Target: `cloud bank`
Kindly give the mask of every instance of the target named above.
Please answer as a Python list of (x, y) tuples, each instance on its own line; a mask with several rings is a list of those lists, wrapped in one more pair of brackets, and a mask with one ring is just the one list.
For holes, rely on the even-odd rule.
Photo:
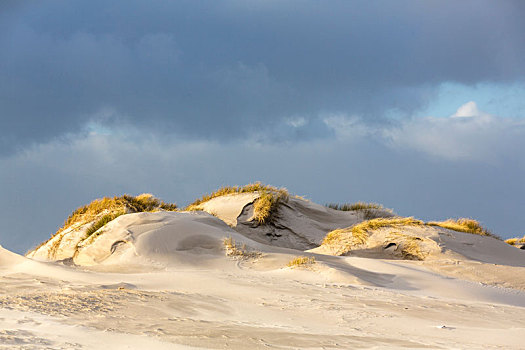
[[(287, 187), (294, 193), (304, 195), (319, 203), (333, 202), (374, 201), (394, 208), (400, 215), (413, 215), (425, 219), (444, 219), (455, 216), (475, 217), (501, 235), (518, 235), (524, 224), (517, 219), (525, 209), (522, 199), (525, 195), (522, 176), (525, 172), (525, 161), (520, 155), (525, 146), (525, 129), (523, 121), (492, 116), (479, 112), (477, 116), (414, 119), (392, 126), (371, 126), (354, 116), (334, 115), (318, 117), (334, 134), (333, 138), (299, 141), (269, 142), (248, 136), (233, 143), (210, 140), (187, 140), (167, 137), (163, 138), (135, 127), (124, 129), (105, 129), (92, 125), (89, 130), (29, 148), (12, 156), (0, 159), (0, 182), (3, 186), (3, 200), (0, 204), (3, 226), (0, 232), (0, 242), (6, 246), (22, 251), (46, 238), (73, 209), (97, 197), (127, 193), (153, 192), (167, 200), (184, 205), (203, 194), (224, 185), (243, 184), (256, 180)], [(19, 220), (27, 215), (31, 207), (31, 220)], [(458, 109), (472, 108), (472, 103)], [(297, 128), (305, 127), (299, 120)]]
[[(430, 102), (441, 82), (452, 81), (467, 84), (490, 81), (505, 82), (524, 78), (525, 68), (520, 58), (525, 56), (524, 24), (522, 17), (524, 6), (522, 2), (461, 1), (404, 1), (398, 2), (380, 1), (375, 3), (336, 1), (327, 6), (314, 1), (247, 2), (227, 1), (222, 3), (185, 1), (174, 3), (159, 1), (143, 2), (56, 1), (49, 3), (11, 3), (2, 11), (0, 25), (0, 99), (2, 131), (0, 138), (2, 153), (6, 154), (36, 142), (45, 142), (69, 132), (75, 132), (93, 120), (115, 126), (125, 122), (160, 133), (175, 134), (179, 137), (226, 140), (254, 131), (271, 137), (291, 118), (300, 117), (310, 121), (325, 113), (358, 114), (367, 122), (380, 122), (388, 111), (407, 116)], [(299, 136), (326, 136), (320, 124), (310, 123), (310, 130)], [(100, 111), (114, 110), (118, 114), (99, 120)], [(295, 132), (280, 132), (280, 137), (293, 137)]]
[[(59, 0), (51, 2), (1, 1), (0, 14), (0, 243), (19, 252), (48, 237), (74, 208), (101, 196), (151, 192), (182, 205), (222, 185), (242, 184), (257, 180), (280, 186), (318, 202), (363, 200), (380, 202), (402, 213), (432, 220), (462, 215), (477, 218), (500, 235), (522, 234), (525, 188), (523, 101), (525, 42), (524, 2), (518, 1), (374, 1), (332, 1), (328, 4), (315, 1), (232, 1), (94, 1)], [(463, 94), (443, 93), (444, 87), (465, 88)], [(427, 113), (437, 102), (439, 113)]]

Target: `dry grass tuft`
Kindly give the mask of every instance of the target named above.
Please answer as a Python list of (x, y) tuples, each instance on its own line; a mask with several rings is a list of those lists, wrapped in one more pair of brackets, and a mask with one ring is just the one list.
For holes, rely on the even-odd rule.
[(335, 210), (346, 211), (356, 211), (362, 213), (365, 220), (369, 220), (377, 218), (386, 218), (393, 217), (394, 215), (391, 209), (384, 208), (382, 205), (375, 203), (356, 202), (352, 204), (348, 203), (341, 204), (333, 203), (329, 203), (324, 206)]
[(232, 237), (228, 237), (223, 239), (223, 244), (225, 248), (227, 256), (233, 257), (236, 259), (243, 260), (259, 258), (263, 254), (256, 251), (249, 251), (245, 244), (239, 246)]
[(202, 210), (201, 204), (206, 202), (214, 198), (230, 194), (243, 193), (261, 192), (263, 191), (275, 193), (280, 193), (283, 195), (289, 196), (288, 191), (284, 188), (277, 188), (269, 185), (265, 185), (259, 182), (255, 182), (244, 186), (228, 186), (222, 187), (210, 194), (207, 194), (196, 200), (184, 209), (188, 211), (197, 210)]
[(466, 218), (460, 218), (458, 219), (449, 219), (445, 221), (437, 222), (428, 222), (427, 225), (432, 226), (436, 226), (460, 232), (475, 234), (483, 236), (489, 236), (494, 238), (501, 239), (494, 235), (488, 230), (482, 227), (478, 221), (472, 219)]
[(260, 196), (254, 201), (254, 219), (260, 224), (268, 223), (273, 213), (277, 210), (279, 203), (289, 201), (289, 192), (284, 188), (278, 188), (257, 182), (243, 186), (229, 186), (223, 187), (211, 194), (204, 195), (202, 198), (198, 199), (186, 207), (185, 210), (190, 211), (201, 210), (203, 209), (202, 204), (214, 198), (230, 194), (259, 192)]
[[(68, 217), (61, 228), (46, 241), (27, 253), (27, 254), (38, 249), (49, 242), (54, 237), (70, 227), (74, 226), (79, 227), (93, 221), (97, 220), (86, 232), (86, 238), (117, 217), (126, 213), (159, 211), (160, 210), (173, 211), (177, 210), (176, 204), (166, 203), (154, 197), (153, 195), (145, 193), (137, 196), (125, 195), (118, 197), (105, 197), (100, 199), (96, 199), (87, 205), (80, 207), (74, 211)], [(56, 247), (51, 247), (56, 251), (62, 239), (57, 239), (55, 243)]]
[(357, 203), (346, 203), (342, 204), (334, 203), (329, 203), (325, 205), (325, 206), (335, 210), (346, 211), (364, 210), (367, 209), (384, 209), (382, 205), (375, 203), (355, 202)]
[(336, 254), (342, 255), (347, 253), (357, 246), (361, 245), (366, 243), (369, 237), (368, 232), (385, 227), (417, 226), (424, 225), (422, 221), (409, 217), (407, 218), (396, 217), (392, 218), (379, 218), (368, 220), (347, 228), (335, 230), (328, 233), (323, 240), (322, 245), (329, 246), (336, 249)]
[(127, 194), (119, 197), (105, 197), (101, 199), (96, 199), (89, 204), (76, 209), (66, 220), (63, 227), (58, 231), (60, 231), (74, 224), (84, 224), (93, 220), (102, 213), (107, 212), (121, 212), (125, 213), (144, 212), (148, 212), (160, 210), (174, 211), (177, 210), (176, 204), (168, 203), (161, 201), (150, 194), (142, 194), (135, 197)]
[(521, 238), (516, 237), (514, 238), (510, 238), (504, 241), (506, 243), (510, 245), (515, 246), (519, 244), (525, 244), (525, 235)]
[(283, 191), (273, 192), (264, 190), (254, 203), (254, 218), (259, 224), (263, 224), (268, 223), (273, 213), (278, 209), (279, 203), (288, 201), (289, 197), (288, 192)]
[(91, 225), (87, 231), (86, 229), (85, 238), (89, 237), (97, 231), (108, 223), (120, 216), (126, 213), (124, 212), (115, 212), (117, 213), (113, 213), (107, 214), (103, 216), (98, 220)]
[(400, 233), (401, 232), (392, 232), (387, 236), (388, 242), (386, 243), (395, 243), (399, 250), (403, 259), (414, 260), (423, 260), (429, 255), (421, 250), (421, 244), (423, 240), (422, 238)]
[(312, 265), (316, 263), (316, 261), (315, 257), (298, 256), (300, 257), (296, 257), (289, 262), (288, 262), (287, 266), (292, 268), (299, 267), (306, 267)]

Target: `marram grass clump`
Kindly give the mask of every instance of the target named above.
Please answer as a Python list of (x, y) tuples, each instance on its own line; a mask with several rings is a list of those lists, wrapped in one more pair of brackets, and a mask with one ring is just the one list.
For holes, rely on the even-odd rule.
[(375, 203), (355, 202), (357, 203), (345, 203), (341, 204), (335, 203), (330, 203), (326, 204), (326, 207), (336, 210), (345, 211), (352, 211), (370, 209), (384, 209), (382, 205)]
[(525, 235), (521, 238), (517, 237), (506, 239), (505, 242), (506, 243), (510, 245), (515, 246), (523, 244), (525, 244)]
[(268, 223), (273, 213), (275, 213), (280, 203), (288, 201), (289, 197), (288, 192), (284, 191), (280, 191), (276, 192), (268, 191), (262, 191), (261, 194), (253, 204), (254, 208), (254, 218), (259, 224), (263, 224)]
[(84, 224), (94, 220), (99, 214), (106, 212), (120, 212), (125, 213), (144, 212), (148, 212), (160, 210), (173, 211), (177, 210), (176, 204), (166, 203), (154, 197), (152, 194), (145, 193), (137, 196), (125, 195), (118, 197), (105, 197), (101, 199), (96, 199), (87, 205), (78, 208), (67, 218), (62, 228), (57, 232), (59, 232), (74, 224)]
[(251, 251), (247, 248), (245, 244), (240, 245), (236, 243), (232, 237), (228, 237), (223, 239), (223, 245), (225, 249), (227, 256), (240, 260), (255, 259), (261, 257), (262, 253), (255, 251)]
[(315, 257), (299, 256), (300, 257), (296, 257), (287, 263), (287, 266), (292, 268), (299, 267), (307, 267), (312, 265), (316, 263), (316, 261)]
[(260, 224), (264, 224), (268, 222), (274, 212), (278, 209), (279, 203), (288, 201), (289, 197), (288, 191), (284, 188), (279, 188), (262, 184), (259, 182), (242, 186), (229, 186), (223, 187), (210, 194), (206, 194), (189, 205), (184, 209), (187, 211), (203, 210), (202, 204), (214, 198), (230, 194), (247, 193), (252, 193), (257, 192), (260, 194), (253, 204), (254, 208), (254, 219)]
[(53, 255), (57, 250), (63, 237), (62, 232), (71, 227), (80, 227), (93, 221), (93, 224), (87, 229), (83, 239), (86, 239), (109, 222), (124, 214), (139, 212), (150, 212), (162, 210), (169, 211), (173, 211), (177, 210), (177, 205), (172, 203), (166, 203), (153, 196), (152, 194), (145, 193), (137, 196), (126, 195), (111, 197), (104, 197), (100, 199), (96, 199), (86, 205), (79, 207), (69, 215), (61, 228), (46, 241), (42, 243), (34, 249), (28, 252), (29, 253), (38, 249), (46, 244), (55, 237), (57, 237), (53, 243), (53, 247), (50, 247), (50, 254)]
[(117, 213), (112, 213), (104, 215), (100, 219), (95, 222), (87, 229), (85, 234), (85, 238), (89, 237), (103, 227), (108, 223), (112, 221), (118, 217), (126, 213), (124, 212), (115, 212)]
[(356, 247), (366, 243), (368, 240), (369, 232), (385, 227), (418, 226), (424, 225), (423, 221), (410, 217), (404, 218), (398, 217), (392, 218), (379, 218), (368, 220), (347, 228), (333, 230), (326, 235), (321, 245), (327, 246), (335, 250), (337, 255), (342, 255), (347, 253)]
[(264, 191), (269, 192), (286, 193), (287, 196), (288, 194), (287, 190), (283, 188), (277, 188), (269, 185), (265, 185), (259, 182), (255, 182), (244, 186), (225, 186), (220, 188), (214, 192), (210, 194), (206, 194), (192, 203), (188, 205), (185, 209), (187, 211), (197, 210), (201, 210), (200, 204), (204, 203), (214, 198), (222, 196), (231, 194), (260, 192)]
[(424, 260), (427, 256), (429, 254), (422, 249), (423, 238), (402, 233), (398, 232), (391, 232), (387, 237), (387, 243), (394, 243), (401, 255), (402, 259), (413, 260)]
[(467, 218), (461, 218), (457, 219), (449, 219), (444, 221), (438, 222), (428, 222), (427, 225), (432, 226), (436, 226), (460, 232), (475, 234), (483, 236), (488, 236), (499, 239), (500, 238), (493, 234), (488, 230), (483, 228), (479, 222), (475, 220)]
[(391, 209), (384, 208), (381, 204), (373, 203), (359, 202), (354, 203), (346, 203), (342, 204), (332, 203), (325, 204), (326, 207), (336, 210), (345, 211), (353, 211), (361, 214), (365, 220), (369, 220), (379, 218), (389, 218), (395, 216)]

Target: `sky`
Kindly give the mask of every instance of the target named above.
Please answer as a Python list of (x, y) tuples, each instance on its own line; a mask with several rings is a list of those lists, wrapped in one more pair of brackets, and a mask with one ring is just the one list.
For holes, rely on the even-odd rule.
[(22, 253), (52, 235), (74, 209), (99, 197), (148, 192), (181, 206), (224, 185), (240, 185), (258, 181), (286, 188), (317, 203), (366, 201), (380, 203), (399, 214), (429, 220), (465, 217), (477, 219), (486, 227), (503, 238), (525, 235), (525, 3), (520, 1), (221, 1), (6, 1), (0, 2), (0, 245)]

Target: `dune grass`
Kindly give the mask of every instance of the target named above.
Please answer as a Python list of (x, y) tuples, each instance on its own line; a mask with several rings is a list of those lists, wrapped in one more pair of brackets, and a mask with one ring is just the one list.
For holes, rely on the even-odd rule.
[(345, 203), (341, 204), (335, 203), (329, 203), (324, 205), (327, 207), (335, 210), (346, 211), (353, 211), (357, 210), (374, 209), (384, 209), (382, 205), (375, 203), (355, 202), (357, 203)]
[(316, 263), (316, 261), (315, 257), (299, 256), (293, 259), (287, 263), (287, 266), (292, 268), (299, 267), (306, 267), (312, 265)]
[[(334, 230), (328, 233), (323, 240), (322, 245), (327, 246), (336, 251), (338, 255), (346, 254), (354, 248), (367, 242), (370, 232), (385, 227), (420, 226), (436, 226), (456, 231), (492, 237), (497, 239), (501, 239), (484, 228), (475, 220), (462, 218), (458, 219), (451, 219), (440, 222), (430, 222), (426, 223), (412, 217), (392, 217), (390, 218), (378, 218), (367, 220), (350, 227)], [(418, 259), (422, 257), (417, 251), (421, 238), (416, 237), (409, 239), (407, 235), (404, 239), (405, 249), (402, 253), (408, 256), (412, 256)]]
[(403, 259), (412, 260), (424, 260), (428, 254), (424, 252), (421, 248), (422, 238), (415, 236), (404, 234), (400, 232), (391, 232), (387, 237), (388, 243), (395, 243), (399, 250)]
[(432, 226), (436, 226), (460, 232), (475, 234), (483, 236), (487, 236), (492, 237), (498, 239), (502, 239), (497, 236), (493, 234), (488, 230), (482, 227), (478, 221), (472, 219), (466, 218), (461, 218), (457, 219), (449, 219), (444, 221), (438, 222), (428, 222), (427, 225)]
[(231, 194), (259, 192), (260, 196), (254, 201), (254, 219), (260, 224), (264, 224), (268, 223), (273, 213), (277, 210), (279, 203), (288, 201), (289, 197), (288, 191), (284, 188), (279, 188), (262, 184), (259, 182), (242, 186), (229, 186), (223, 187), (210, 194), (207, 194), (187, 206), (185, 210), (190, 211), (201, 210), (203, 209), (202, 204), (214, 198)]
[(342, 255), (348, 253), (355, 247), (366, 243), (369, 237), (369, 232), (375, 230), (385, 227), (418, 226), (425, 225), (422, 221), (409, 217), (405, 218), (397, 217), (391, 218), (379, 218), (368, 220), (347, 228), (333, 230), (326, 235), (321, 245), (323, 245), (335, 248), (338, 255)]
[(264, 224), (268, 223), (271, 218), (272, 214), (276, 212), (280, 203), (288, 201), (289, 197), (288, 192), (281, 190), (277, 192), (273, 192), (264, 190), (262, 191), (260, 196), (254, 203), (254, 219), (260, 224)]
[(518, 237), (510, 238), (504, 241), (506, 243), (510, 245), (514, 246), (518, 244), (525, 244), (525, 235), (521, 238)]
[[(149, 212), (161, 210), (172, 211), (178, 210), (176, 204), (170, 203), (166, 203), (158, 199), (151, 194), (146, 193), (136, 196), (126, 195), (111, 197), (104, 197), (100, 199), (96, 199), (86, 205), (79, 207), (69, 215), (61, 228), (46, 241), (43, 242), (35, 248), (27, 252), (27, 254), (40, 248), (62, 232), (67, 229), (73, 226), (79, 227), (95, 221), (87, 230), (84, 239), (90, 236), (99, 229), (109, 222), (119, 216), (127, 213), (142, 212)], [(58, 236), (50, 250), (51, 253), (56, 252), (61, 242), (62, 237)]]
[(342, 204), (332, 203), (325, 204), (326, 207), (336, 210), (345, 211), (353, 211), (357, 212), (362, 213), (365, 220), (369, 220), (379, 218), (386, 218), (393, 217), (394, 215), (391, 209), (384, 208), (381, 204), (373, 203), (359, 202), (354, 203), (346, 203)]
[(232, 257), (236, 259), (242, 260), (249, 259), (254, 259), (259, 257), (263, 254), (256, 251), (252, 251), (248, 250), (245, 244), (238, 245), (232, 237), (228, 237), (223, 239), (223, 245), (225, 249), (227, 256)]
[(220, 188), (214, 192), (210, 194), (206, 194), (192, 203), (187, 206), (185, 210), (189, 211), (196, 210), (201, 210), (200, 204), (204, 203), (214, 198), (226, 195), (240, 193), (249, 193), (267, 191), (265, 192), (279, 193), (288, 196), (288, 191), (284, 188), (278, 188), (268, 185), (263, 184), (259, 182), (255, 182), (244, 186), (225, 186)]
[(112, 213), (104, 215), (100, 219), (95, 222), (86, 230), (85, 235), (86, 238), (92, 235), (93, 234), (108, 223), (120, 216), (126, 213), (124, 212), (115, 212), (117, 213)]
[(152, 194), (145, 193), (134, 197), (126, 194), (119, 197), (105, 197), (101, 199), (96, 199), (87, 205), (78, 208), (67, 218), (63, 226), (59, 231), (72, 225), (73, 224), (79, 224), (90, 222), (103, 212), (120, 212), (120, 211), (133, 213), (134, 212), (149, 212), (159, 210), (175, 211), (177, 208), (176, 204), (166, 203), (154, 197)]

